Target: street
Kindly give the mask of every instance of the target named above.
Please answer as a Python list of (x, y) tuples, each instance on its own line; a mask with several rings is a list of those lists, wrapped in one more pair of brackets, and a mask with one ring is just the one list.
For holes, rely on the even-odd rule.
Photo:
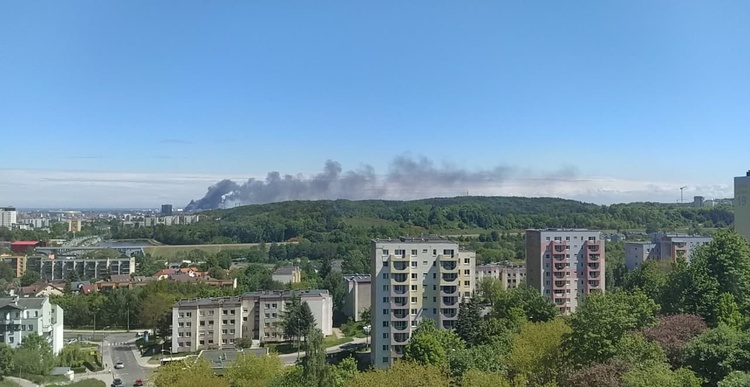
[[(363, 338), (355, 338), (353, 341), (336, 346), (332, 347), (326, 349), (326, 354), (333, 354), (344, 351), (348, 347), (353, 345), (362, 344), (369, 341)], [(294, 353), (279, 355), (279, 357), (284, 365), (289, 366), (295, 365), (299, 355), (295, 351)], [(299, 358), (305, 357), (305, 351), (300, 351)]]
[[(146, 379), (146, 372), (139, 364), (135, 357), (133, 350), (138, 351), (135, 347), (135, 332), (131, 333), (120, 333), (107, 336), (102, 343), (102, 357), (103, 361), (112, 372), (114, 378), (121, 378), (124, 386), (133, 386), (137, 379), (142, 379), (145, 383)], [(124, 363), (124, 368), (120, 369), (113, 368), (118, 361)]]

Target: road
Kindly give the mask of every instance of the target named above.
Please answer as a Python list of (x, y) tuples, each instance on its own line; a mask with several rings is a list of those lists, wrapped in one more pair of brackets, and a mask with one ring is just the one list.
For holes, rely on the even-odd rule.
[[(327, 348), (326, 351), (327, 354), (332, 354), (344, 351), (346, 347), (358, 344), (366, 343), (368, 339), (362, 338), (355, 338), (353, 341), (336, 346)], [(295, 353), (281, 355), (279, 356), (282, 361), (286, 366), (290, 366), (295, 365), (298, 358), (297, 352), (293, 352)], [(305, 357), (305, 352), (303, 351), (299, 353), (299, 358)]]
[[(118, 333), (107, 336), (102, 343), (102, 349), (103, 360), (112, 371), (113, 377), (122, 379), (124, 386), (133, 386), (137, 379), (146, 380), (146, 372), (139, 364), (134, 355), (134, 349), (137, 351), (135, 344), (135, 333)], [(124, 368), (115, 370), (114, 365), (118, 362), (124, 363)]]

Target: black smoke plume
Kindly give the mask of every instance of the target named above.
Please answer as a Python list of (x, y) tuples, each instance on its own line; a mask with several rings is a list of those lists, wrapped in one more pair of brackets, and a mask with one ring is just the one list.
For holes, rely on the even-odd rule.
[(371, 199), (413, 199), (440, 196), (452, 196), (463, 195), (473, 190), (485, 190), (489, 188), (499, 188), (507, 181), (522, 175), (527, 184), (552, 184), (556, 180), (568, 180), (576, 173), (571, 170), (563, 170), (552, 175), (533, 177), (531, 173), (522, 171), (511, 167), (498, 167), (488, 170), (470, 171), (445, 165), (436, 167), (432, 161), (424, 157), (416, 159), (402, 156), (393, 160), (387, 174), (381, 178), (377, 176), (373, 167), (365, 166), (358, 170), (343, 172), (340, 163), (330, 160), (326, 162), (322, 173), (309, 177), (301, 175), (282, 175), (278, 172), (270, 172), (264, 180), (251, 179), (240, 185), (230, 180), (223, 180), (208, 188), (207, 194), (201, 199), (192, 201), (186, 206), (185, 211), (194, 211), (233, 207), (237, 205), (260, 204), (292, 200), (348, 199), (354, 200)]

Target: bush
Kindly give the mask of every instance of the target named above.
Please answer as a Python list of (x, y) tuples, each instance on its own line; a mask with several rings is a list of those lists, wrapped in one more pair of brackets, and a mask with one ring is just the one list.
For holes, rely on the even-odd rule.
[(76, 367), (70, 367), (70, 368), (73, 372), (77, 374), (86, 373), (87, 371), (87, 367), (83, 366), (78, 366)]
[(98, 361), (97, 363), (99, 364), (94, 364), (88, 361), (85, 361), (83, 364), (87, 369), (93, 372), (101, 371), (103, 369), (100, 363)]

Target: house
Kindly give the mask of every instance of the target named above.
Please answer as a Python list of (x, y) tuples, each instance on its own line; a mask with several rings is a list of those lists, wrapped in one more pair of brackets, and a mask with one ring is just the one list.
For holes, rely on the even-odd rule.
[(297, 283), (301, 282), (301, 268), (294, 266), (282, 266), (277, 269), (272, 275), (273, 280), (284, 284)]
[(63, 311), (61, 307), (50, 303), (48, 297), (15, 297), (0, 298), (0, 344), (4, 343), (16, 349), (26, 336), (35, 333), (45, 338), (50, 344), (54, 354), (58, 354), (63, 348)]
[(58, 296), (64, 294), (64, 284), (62, 288), (59, 284), (46, 283), (41, 281), (31, 285), (17, 288), (17, 294), (22, 297), (41, 297)]

